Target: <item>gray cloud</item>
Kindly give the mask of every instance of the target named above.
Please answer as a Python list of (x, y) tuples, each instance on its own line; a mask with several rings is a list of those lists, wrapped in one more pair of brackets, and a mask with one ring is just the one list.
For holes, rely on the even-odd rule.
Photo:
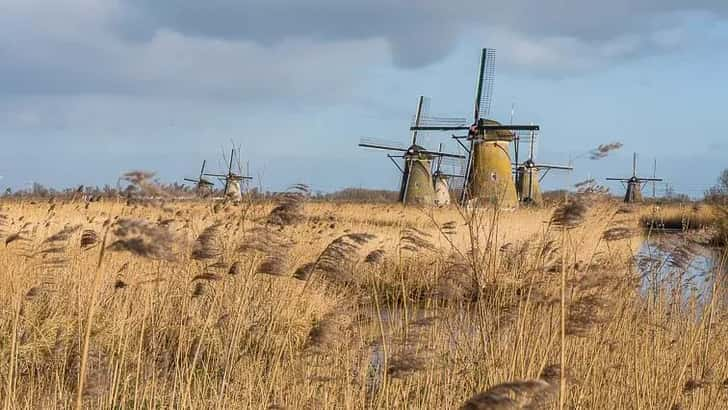
[(418, 68), (443, 59), (463, 40), (499, 48), (499, 61), (507, 66), (545, 73), (587, 71), (613, 62), (678, 48), (690, 37), (692, 19), (724, 19), (728, 13), (728, 3), (722, 0), (615, 0), (608, 2), (514, 0), (506, 3), (489, 0), (455, 0), (445, 3), (437, 0), (403, 1), (380, 0), (358, 1), (326, 0), (208, 0), (54, 0), (5, 0), (0, 18), (0, 91), (6, 94), (82, 94), (86, 93), (244, 99), (254, 101), (281, 99), (333, 100), (348, 97), (353, 83), (366, 74), (368, 67), (392, 63), (401, 68)]
[[(624, 37), (642, 38), (646, 49), (660, 45), (649, 41), (650, 36), (679, 24), (679, 14), (700, 12), (725, 17), (728, 12), (728, 3), (722, 0), (615, 0), (608, 2), (592, 2), (580, 0), (543, 1), (517, 0), (506, 2), (491, 0), (456, 0), (445, 2), (437, 0), (402, 1), (380, 0), (358, 1), (324, 0), (295, 1), (287, 0), (216, 0), (201, 2), (194, 0), (127, 0), (119, 21), (126, 32), (150, 32), (161, 26), (189, 35), (252, 41), (268, 45), (293, 37), (306, 37), (318, 41), (332, 41), (383, 38), (391, 45), (394, 61), (404, 67), (427, 64), (438, 60), (447, 54), (458, 37), (482, 28), (494, 29), (532, 39), (546, 38), (567, 39), (575, 43), (584, 43), (599, 48), (622, 41)], [(619, 49), (612, 47), (613, 57), (623, 56)]]

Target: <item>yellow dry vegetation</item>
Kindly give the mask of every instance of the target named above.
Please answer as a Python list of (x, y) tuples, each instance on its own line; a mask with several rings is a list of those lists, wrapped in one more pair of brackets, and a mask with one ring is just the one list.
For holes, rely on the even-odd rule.
[(643, 287), (648, 262), (634, 258), (643, 242), (640, 220), (649, 209), (604, 202), (507, 212), (491, 209), (425, 209), (382, 204), (314, 203), (293, 192), (272, 202), (221, 203), (197, 201), (135, 202), (22, 201), (0, 203), (0, 402), (4, 409), (69, 408), (322, 409), (407, 408), (414, 409), (577, 408), (582, 409), (651, 408), (715, 409), (728, 401), (728, 335), (722, 278), (719, 274), (705, 295), (682, 291), (692, 253), (687, 243), (664, 262), (675, 275), (662, 282)]

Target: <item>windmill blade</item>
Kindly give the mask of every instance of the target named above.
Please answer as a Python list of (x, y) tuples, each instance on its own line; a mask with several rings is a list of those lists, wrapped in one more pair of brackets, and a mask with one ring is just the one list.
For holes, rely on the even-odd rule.
[(199, 179), (202, 180), (202, 176), (203, 177), (206, 164), (206, 160), (203, 160), (203, 161), (199, 176)]
[(457, 154), (453, 154), (441, 152), (432, 151), (428, 150), (418, 150), (419, 153), (430, 155), (437, 157), (452, 158), (463, 159), (467, 158), (463, 155)]
[[(441, 171), (441, 167), (444, 156), (439, 156), (437, 160), (436, 167), (436, 171), (434, 171), (438, 173)], [(442, 153), (443, 151), (443, 145), (441, 142), (438, 147), (438, 153)]]
[(519, 143), (525, 143), (530, 144), (532, 139), (535, 139), (536, 135), (532, 135), (533, 131), (525, 131), (517, 130), (513, 132), (515, 138), (514, 139)]
[(196, 183), (200, 183), (200, 180), (188, 178), (183, 178), (184, 181)]
[(467, 156), (463, 155), (461, 155), (457, 158), (448, 157), (442, 158), (441, 162), (442, 166), (447, 166), (458, 167), (462, 166), (465, 159), (467, 159)]
[[(481, 122), (478, 126), (479, 129), (485, 131), (498, 131), (502, 130), (517, 131), (539, 131), (541, 126), (535, 125), (518, 125), (496, 124), (486, 124)], [(417, 126), (419, 127), (412, 126), (409, 130), (426, 131), (449, 131), (470, 130), (470, 127), (466, 126)]]
[(457, 131), (468, 130), (471, 128), (467, 126), (459, 126), (461, 125), (456, 126), (442, 125), (443, 126), (438, 125), (430, 126), (424, 125), (426, 126), (411, 126), (409, 130), (416, 131)]
[(636, 179), (640, 182), (662, 182), (663, 180), (664, 179), (656, 178), (638, 178)]
[(605, 178), (606, 180), (611, 181), (618, 181), (625, 182), (629, 181), (629, 178)]
[(476, 108), (475, 119), (476, 121), (482, 118), (487, 118), (490, 114), (492, 100), (492, 96), (495, 77), (495, 61), (496, 53), (495, 49), (486, 48), (482, 50), (481, 57), (481, 65), (479, 73), (477, 94), (476, 101)]
[(464, 175), (460, 174), (450, 173), (442, 172), (438, 172), (437, 175), (442, 176), (444, 176), (450, 178), (464, 178)]
[(419, 117), (419, 123), (414, 116), (411, 123), (411, 127), (425, 127), (423, 126), (432, 127), (467, 127), (470, 125), (466, 119), (461, 117), (435, 116), (424, 114)]
[(535, 168), (544, 169), (565, 170), (569, 170), (569, 171), (573, 170), (573, 167), (569, 166), (558, 165), (546, 164), (535, 164), (534, 166)]
[[(415, 114), (414, 125), (419, 127), (420, 123), (420, 118), (423, 113), (425, 102), (425, 97), (420, 95), (418, 102)], [(413, 130), (411, 134), (411, 145), (415, 145), (417, 141), (417, 131)], [(429, 105), (429, 102), (426, 104)]]
[(234, 162), (235, 152), (235, 148), (233, 147), (231, 151), (229, 164), (228, 167), (228, 174), (232, 174), (233, 160)]
[(408, 148), (396, 142), (381, 140), (370, 138), (361, 138), (358, 146), (366, 148), (370, 148), (387, 150), (407, 152)]

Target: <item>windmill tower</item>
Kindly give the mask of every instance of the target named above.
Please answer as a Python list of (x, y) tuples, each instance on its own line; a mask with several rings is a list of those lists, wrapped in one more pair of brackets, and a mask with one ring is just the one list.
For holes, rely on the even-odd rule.
[(662, 179), (653, 177), (654, 178), (643, 178), (637, 176), (637, 153), (633, 153), (633, 170), (631, 178), (606, 178), (606, 180), (613, 181), (620, 181), (624, 186), (626, 183), (626, 193), (624, 199), (624, 203), (642, 202), (643, 199), (642, 190), (644, 183), (649, 182), (659, 182), (663, 181)]
[(205, 174), (206, 160), (203, 160), (202, 166), (199, 175), (197, 179), (189, 178), (184, 178), (184, 181), (195, 183), (195, 190), (198, 195), (203, 197), (209, 195), (212, 191), (214, 184), (213, 182), (205, 178)]
[[(494, 120), (486, 119), (490, 112), (495, 71), (495, 49), (482, 49), (481, 57), (477, 80), (472, 124), (458, 124), (414, 125), (410, 129), (424, 131), (450, 131), (467, 130), (469, 135), (462, 137), (454, 136), (468, 152), (461, 202), (494, 203), (503, 208), (515, 208), (519, 203), (513, 178), (510, 151), (510, 144), (515, 138), (513, 131), (537, 131), (541, 128), (537, 125), (504, 125)], [(469, 148), (459, 141), (461, 139), (469, 141)]]
[[(524, 203), (538, 205), (542, 204), (542, 193), (540, 187), (540, 183), (551, 170), (566, 170), (571, 171), (574, 167), (568, 166), (545, 164), (537, 164), (534, 159), (534, 154), (535, 134), (532, 131), (528, 139), (529, 145), (529, 158), (521, 164), (516, 163), (516, 184), (519, 200)], [(539, 171), (544, 171), (539, 178)]]
[[(230, 154), (229, 162), (224, 158), (228, 164), (228, 169), (226, 174), (203, 173), (202, 176), (216, 177), (224, 184), (223, 195), (224, 198), (235, 200), (237, 201), (242, 199), (241, 181), (249, 180), (253, 177), (242, 175), (239, 150), (233, 147)], [(237, 163), (238, 173), (234, 172), (233, 169), (234, 161), (237, 154)]]
[[(453, 160), (455, 165), (462, 167), (461, 163), (464, 157), (458, 158), (446, 158), (442, 156), (438, 156), (434, 163), (435, 168), (432, 174), (435, 197), (434, 201), (435, 205), (440, 207), (449, 205), (451, 203), (450, 184), (450, 179), (453, 178), (462, 177), (462, 175), (447, 173), (443, 170), (443, 160)], [(443, 144), (440, 143), (438, 153), (443, 153)]]
[[(397, 167), (402, 175), (399, 191), (399, 201), (405, 204), (435, 205), (436, 196), (433, 182), (432, 165), (434, 159), (447, 158), (465, 158), (460, 155), (430, 151), (417, 144), (417, 130), (412, 130), (410, 147), (404, 147), (389, 143), (383, 143), (370, 139), (362, 139), (358, 145), (361, 147), (378, 149), (403, 153), (399, 155), (387, 155)], [(415, 116), (415, 123), (419, 124), (422, 117), (425, 98), (420, 95)], [(404, 163), (402, 168), (394, 158), (402, 158)]]

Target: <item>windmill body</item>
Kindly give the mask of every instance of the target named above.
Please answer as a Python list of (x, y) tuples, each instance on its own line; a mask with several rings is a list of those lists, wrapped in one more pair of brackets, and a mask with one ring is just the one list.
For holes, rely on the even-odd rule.
[(641, 184), (638, 179), (633, 177), (627, 181), (627, 186), (626, 193), (624, 198), (624, 202), (628, 203), (637, 202), (643, 202), (642, 188)]
[(440, 207), (449, 205), (451, 202), (450, 190), (449, 181), (449, 177), (440, 172), (433, 174), (433, 178), (434, 192), (435, 197), (434, 201), (436, 206), (440, 206)]
[(406, 204), (428, 205), (434, 204), (435, 196), (431, 166), (433, 157), (425, 152), (424, 148), (416, 145), (412, 145), (404, 156), (405, 165), (400, 192), (400, 201)]
[(626, 192), (624, 198), (624, 203), (635, 203), (643, 201), (642, 186), (647, 182), (660, 182), (663, 180), (659, 178), (643, 178), (637, 176), (637, 154), (634, 152), (633, 159), (633, 170), (631, 178), (605, 178), (610, 181), (619, 181), (626, 185)]
[(242, 195), (241, 184), (240, 180), (235, 179), (228, 181), (227, 191), (225, 194), (227, 198), (236, 201), (242, 200)]
[[(512, 208), (517, 206), (517, 199), (516, 190), (512, 176), (511, 159), (509, 151), (512, 134), (508, 129), (483, 133), (481, 137), (475, 140), (471, 152), (472, 157), (467, 186), (467, 192), (471, 198), (480, 202), (484, 201), (491, 204), (498, 204), (504, 208)], [(495, 121), (488, 120), (484, 121), (490, 125), (501, 125)]]
[[(455, 177), (462, 177), (462, 175), (458, 175), (456, 170), (455, 173), (446, 173), (443, 169), (443, 160), (446, 159), (439, 155), (436, 160), (436, 167), (432, 175), (432, 183), (434, 187), (435, 197), (435, 205), (439, 207), (450, 205), (451, 201), (450, 184), (450, 178)], [(449, 158), (450, 168), (454, 165), (460, 170), (462, 170), (463, 164), (462, 159), (457, 159)], [(437, 153), (443, 153), (443, 145), (441, 142)]]
[(533, 162), (526, 162), (517, 168), (517, 176), (516, 183), (518, 190), (518, 195), (522, 202), (540, 205), (543, 200), (542, 194), (540, 186), (538, 169)]
[[(549, 171), (554, 170), (564, 170), (571, 171), (574, 167), (560, 165), (542, 164), (536, 163), (534, 157), (535, 151), (534, 147), (536, 135), (532, 132), (528, 140), (530, 146), (528, 159), (521, 164), (515, 164), (516, 168), (516, 185), (519, 199), (522, 203), (539, 206), (543, 203), (542, 191), (539, 184)], [(543, 174), (539, 173), (544, 170)]]

